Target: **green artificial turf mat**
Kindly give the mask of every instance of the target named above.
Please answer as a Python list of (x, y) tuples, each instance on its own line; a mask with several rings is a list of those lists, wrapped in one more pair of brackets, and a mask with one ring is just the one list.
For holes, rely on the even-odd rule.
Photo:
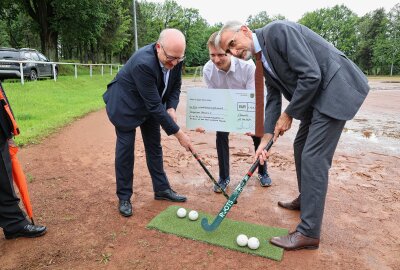
[[(151, 220), (147, 228), (153, 229), (187, 238), (204, 242), (247, 253), (272, 259), (277, 261), (281, 261), (283, 254), (283, 249), (272, 245), (267, 240), (274, 236), (280, 236), (288, 234), (288, 230), (286, 229), (271, 227), (233, 220), (225, 218), (217, 229), (211, 232), (205, 231), (201, 226), (201, 219), (206, 216), (210, 224), (216, 216), (198, 211), (200, 217), (195, 221), (189, 220), (188, 215), (184, 218), (179, 218), (176, 213), (180, 206), (170, 206), (165, 210)], [(260, 247), (256, 250), (252, 250), (247, 247), (241, 247), (236, 244), (236, 237), (240, 234), (244, 234), (249, 237), (257, 237), (260, 241)], [(187, 214), (191, 210), (186, 208)]]

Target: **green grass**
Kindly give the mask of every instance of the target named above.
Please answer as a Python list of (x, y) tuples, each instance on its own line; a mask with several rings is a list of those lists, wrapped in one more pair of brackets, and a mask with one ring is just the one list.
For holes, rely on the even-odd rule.
[[(283, 249), (277, 247), (270, 244), (268, 241), (271, 237), (285, 235), (289, 232), (286, 229), (270, 227), (244, 222), (232, 220), (226, 217), (215, 231), (209, 232), (202, 229), (201, 224), (201, 220), (203, 217), (207, 217), (210, 223), (216, 216), (205, 213), (199, 212), (199, 217), (196, 221), (192, 221), (187, 218), (178, 218), (176, 213), (179, 206), (171, 206), (152, 219), (152, 221), (146, 226), (149, 228), (158, 230), (162, 232), (173, 234), (183, 237), (216, 245), (246, 253), (269, 258), (274, 260), (281, 261), (283, 254)], [(256, 250), (252, 250), (247, 247), (241, 247), (236, 244), (236, 237), (240, 234), (244, 234), (250, 237), (257, 237), (260, 241), (260, 247)]]
[(32, 82), (26, 82), (23, 86), (19, 83), (3, 83), (3, 85), (20, 129), (21, 134), (15, 137), (16, 143), (21, 146), (26, 144), (37, 143), (50, 134), (55, 131), (78, 118), (105, 107), (102, 96), (106, 89), (106, 85), (114, 78), (109, 75), (101, 76), (80, 76), (76, 79), (72, 76), (60, 76), (56, 82), (53, 80), (43, 80)]

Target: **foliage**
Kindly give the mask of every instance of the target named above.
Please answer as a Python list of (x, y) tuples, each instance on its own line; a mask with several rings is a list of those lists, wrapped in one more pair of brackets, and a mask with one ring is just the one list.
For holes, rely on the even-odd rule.
[[(173, 0), (166, 0), (162, 2), (150, 2), (146, 0), (62, 0), (1, 0), (0, 5), (0, 46), (11, 47), (28, 47), (37, 49), (54, 60), (76, 59), (84, 63), (125, 63), (135, 51), (134, 42), (136, 38), (140, 47), (157, 41), (160, 32), (167, 27), (180, 29), (185, 35), (187, 44), (185, 66), (201, 66), (209, 59), (206, 43), (210, 35), (221, 27), (221, 23), (209, 25), (196, 9), (183, 7)], [(361, 18), (343, 4), (308, 12), (298, 21), (319, 34), (341, 50), (368, 74), (400, 74), (400, 52), (399, 48), (400, 24), (400, 3), (387, 12), (381, 8), (370, 12)], [(246, 22), (251, 30), (260, 28), (272, 21), (286, 18), (281, 15), (270, 16), (265, 10), (253, 15), (249, 15)], [(134, 33), (133, 1), (136, 9), (137, 38)]]
[(331, 8), (327, 8), (319, 9), (315, 11), (306, 13), (300, 20), (299, 22), (316, 32), (346, 54), (349, 58), (354, 59), (356, 51), (356, 26), (358, 19), (357, 15), (349, 9), (343, 5), (337, 5)]
[[(380, 73), (382, 58), (383, 56), (377, 54), (382, 48), (388, 46), (382, 43), (386, 43), (386, 38), (388, 38), (388, 20), (385, 12), (383, 8), (381, 8), (367, 14), (361, 18), (358, 27), (359, 36), (358, 37), (358, 41), (359, 47), (357, 51), (356, 60), (359, 66), (368, 74), (375, 74), (375, 75)], [(374, 63), (378, 64), (378, 66), (374, 66)]]

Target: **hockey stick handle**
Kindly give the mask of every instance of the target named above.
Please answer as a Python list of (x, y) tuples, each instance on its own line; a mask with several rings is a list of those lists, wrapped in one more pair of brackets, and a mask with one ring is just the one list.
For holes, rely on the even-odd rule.
[[(250, 175), (248, 176), (251, 176), (259, 165), (260, 163), (260, 161), (258, 157), (257, 159), (253, 164), (249, 170)], [(272, 146), (274, 142), (273, 143), (273, 139), (272, 137), (264, 148), (263, 150), (269, 151)]]

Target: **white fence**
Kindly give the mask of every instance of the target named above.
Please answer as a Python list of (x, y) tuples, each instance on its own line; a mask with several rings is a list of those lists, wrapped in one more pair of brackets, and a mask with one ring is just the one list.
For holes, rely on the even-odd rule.
[(93, 73), (93, 66), (101, 66), (101, 74), (103, 77), (104, 73), (104, 66), (109, 66), (110, 68), (110, 75), (114, 74), (113, 73), (113, 67), (117, 67), (117, 73), (122, 65), (116, 64), (88, 64), (74, 63), (58, 62), (54, 62), (32, 61), (25, 61), (5, 60), (0, 60), (0, 65), (3, 63), (19, 63), (20, 68), (19, 68), (21, 84), (24, 84), (24, 73), (23, 68), (24, 70), (23, 64), (29, 63), (33, 63), (45, 65), (52, 65), (52, 76), (56, 82), (58, 76), (54, 76), (57, 74), (56, 69), (56, 65), (74, 65), (74, 69), (75, 77), (76, 79), (78, 77), (78, 73), (77, 66), (89, 66), (90, 68), (90, 77), (92, 77)]

